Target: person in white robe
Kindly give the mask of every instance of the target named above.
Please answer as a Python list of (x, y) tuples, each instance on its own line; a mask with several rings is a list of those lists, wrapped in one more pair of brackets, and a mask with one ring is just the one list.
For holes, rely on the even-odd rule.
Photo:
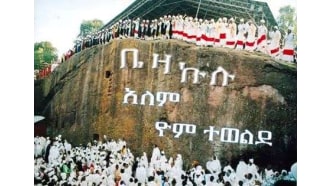
[(220, 47), (220, 34), (222, 23), (222, 18), (219, 18), (215, 24), (215, 34), (214, 47)]
[(177, 156), (174, 162), (174, 168), (175, 166), (178, 170), (182, 170), (183, 166), (183, 162), (181, 154), (177, 154)]
[(265, 25), (265, 20), (261, 19), (263, 20), (260, 20), (260, 25), (258, 26), (257, 35), (258, 35), (257, 38), (257, 51), (259, 51), (266, 54), (267, 52), (267, 47), (266, 49), (267, 43), (267, 37), (268, 31), (266, 26)]
[(235, 171), (232, 167), (230, 162), (227, 162), (227, 164), (223, 169), (223, 171), (225, 175), (223, 177), (224, 183), (228, 182), (232, 185), (237, 185), (238, 182)]
[(193, 177), (194, 182), (198, 185), (202, 185), (202, 182), (205, 181), (206, 181), (205, 176), (205, 172), (201, 165), (198, 165), (195, 169)]
[(227, 36), (227, 18), (224, 17), (219, 24), (219, 30), (220, 34), (219, 37), (220, 41), (219, 42), (219, 46), (222, 47), (226, 46)]
[(207, 27), (207, 34), (206, 32), (207, 40), (207, 46), (214, 46), (214, 42), (216, 34), (215, 23), (214, 19), (211, 19), (208, 24)]
[(58, 143), (53, 143), (57, 145), (52, 145), (50, 149), (48, 160), (49, 164), (53, 166), (59, 165), (60, 160), (59, 162), (59, 160), (60, 154), (58, 146)]
[(128, 169), (121, 169), (121, 181), (122, 179), (125, 183), (129, 183), (130, 176), (129, 171), (126, 170)]
[(147, 172), (146, 168), (142, 165), (139, 164), (136, 170), (135, 177), (138, 181), (138, 183), (145, 184), (147, 180)]
[(217, 183), (216, 178), (215, 176), (211, 175), (210, 178), (210, 180), (206, 182), (206, 185), (209, 186), (218, 186), (221, 184)]
[(206, 167), (214, 177), (217, 177), (220, 172), (221, 174), (221, 167), (222, 169), (221, 165), (220, 160), (218, 160), (217, 156), (214, 155), (212, 160), (211, 160), (206, 163)]
[(283, 45), (282, 55), (281, 59), (285, 61), (290, 62), (292, 63), (294, 60), (294, 49), (295, 45), (294, 44), (295, 40), (295, 36), (293, 32), (292, 33), (293, 28), (291, 27), (289, 27), (285, 37), (284, 38), (284, 47)]
[(265, 168), (264, 172), (265, 176), (265, 180), (271, 179), (274, 175), (275, 174), (273, 170), (273, 169), (270, 168), (270, 167), (266, 167), (268, 168)]
[(170, 39), (170, 28), (172, 23), (171, 22), (171, 15), (168, 15), (166, 19), (165, 17), (165, 23), (166, 27), (165, 34), (165, 39)]
[(166, 170), (167, 172), (168, 166), (167, 160), (168, 161), (167, 159), (164, 151), (161, 151), (161, 156), (159, 162), (159, 167), (161, 171), (162, 169), (165, 173)]
[(136, 39), (138, 39), (138, 35), (140, 23), (140, 18), (139, 17), (137, 18), (133, 21), (133, 25), (134, 29), (133, 31), (135, 40)]
[(244, 19), (240, 19), (240, 22), (237, 28), (238, 30), (238, 32), (236, 38), (237, 42), (236, 47), (237, 50), (242, 50), (244, 46), (245, 42), (246, 39), (244, 35), (246, 32), (246, 24), (244, 24)]
[(207, 19), (206, 18), (200, 26), (201, 28), (200, 27), (201, 33), (201, 39), (199, 45), (202, 46), (207, 46), (208, 36), (207, 38), (208, 30), (208, 23), (209, 23)]
[(237, 26), (235, 22), (234, 18), (231, 18), (229, 21), (227, 29), (227, 34), (228, 32), (227, 36), (226, 45), (227, 48), (233, 48), (231, 49), (235, 48), (236, 42), (236, 38)]
[(295, 180), (297, 180), (297, 162), (296, 162), (291, 166), (290, 170), (290, 174), (291, 173)]
[(152, 152), (152, 154), (150, 162), (153, 163), (154, 163), (160, 159), (161, 155), (159, 147), (156, 145), (155, 144)]
[(178, 19), (177, 19), (175, 27), (177, 31), (177, 39), (183, 40), (184, 30), (184, 20), (182, 15), (179, 15)]
[(110, 144), (109, 142), (108, 148), (109, 148), (111, 152), (116, 152), (117, 150), (117, 145), (115, 141), (116, 140), (111, 139)]
[(270, 33), (271, 42), (269, 48), (268, 54), (272, 57), (277, 58), (275, 57), (279, 56), (280, 52), (280, 45), (281, 35), (280, 31), (279, 31), (277, 26), (274, 26), (274, 28), (273, 32)]
[(223, 168), (223, 172), (228, 172), (229, 169), (231, 172), (234, 172), (234, 170), (230, 164), (229, 161), (226, 166)]
[(252, 158), (250, 159), (249, 160), (247, 172), (252, 174), (253, 176), (254, 178), (255, 176), (258, 172), (258, 168), (257, 167), (254, 163), (254, 159)]
[(238, 164), (236, 168), (236, 175), (238, 180), (244, 180), (245, 176), (245, 175), (248, 171), (248, 167), (244, 160), (241, 159)]
[(153, 176), (149, 176), (148, 179), (147, 186), (158, 186), (156, 182), (155, 183), (155, 178)]
[(253, 24), (251, 20), (250, 19), (247, 23), (247, 38), (245, 44), (245, 50), (249, 51), (250, 52), (254, 51), (256, 46), (255, 41), (256, 30), (256, 26)]
[(41, 142), (39, 138), (40, 137), (35, 137), (34, 142), (34, 156), (35, 158), (41, 156), (42, 156), (43, 150), (43, 146), (42, 148)]
[(69, 144), (65, 138), (64, 143), (65, 150), (67, 153), (71, 151), (72, 147), (72, 145), (70, 143)]
[(177, 25), (178, 27), (178, 22), (179, 16), (172, 16), (172, 22), (171, 20), (172, 28), (172, 38), (174, 39), (178, 39), (178, 29)]
[(187, 21), (185, 21), (184, 27), (185, 33), (185, 37), (186, 39), (184, 40), (191, 43), (192, 41), (192, 30), (193, 24), (192, 26), (193, 20), (193, 18), (192, 17), (188, 17)]

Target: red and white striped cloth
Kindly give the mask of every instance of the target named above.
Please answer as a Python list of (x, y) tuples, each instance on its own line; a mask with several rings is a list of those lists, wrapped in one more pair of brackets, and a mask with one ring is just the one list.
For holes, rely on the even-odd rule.
[(236, 40), (235, 42), (234, 38), (230, 39), (229, 38), (226, 42), (226, 47), (231, 48), (235, 48)]
[(245, 46), (245, 50), (252, 51), (255, 49), (255, 41), (246, 41)]
[(295, 61), (294, 60), (294, 49), (283, 49), (282, 54), (282, 60), (283, 60), (291, 62)]
[(270, 49), (269, 54), (273, 57), (274, 57), (278, 55), (279, 55), (280, 51), (280, 48), (279, 47), (275, 47), (277, 48)]
[(260, 36), (257, 40), (257, 46), (260, 47), (266, 46), (266, 35), (264, 34)]

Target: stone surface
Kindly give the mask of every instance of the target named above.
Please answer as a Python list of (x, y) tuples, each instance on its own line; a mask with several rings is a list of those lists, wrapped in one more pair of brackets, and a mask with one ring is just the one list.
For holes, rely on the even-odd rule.
[[(240, 157), (247, 158), (254, 157), (256, 163), (266, 166), (266, 162), (281, 166), (289, 166), (296, 161), (297, 113), (297, 98), (296, 67), (276, 62), (267, 56), (261, 54), (220, 48), (201, 48), (179, 41), (142, 41), (130, 39), (116, 40), (108, 44), (93, 47), (76, 54), (57, 68), (48, 78), (35, 81), (35, 114), (45, 115), (49, 136), (61, 135), (75, 144), (84, 143), (91, 140), (98, 134), (100, 138), (104, 135), (114, 139), (122, 138), (126, 140), (131, 150), (139, 156), (145, 151), (150, 155), (153, 143), (165, 149), (168, 155), (175, 155), (180, 152), (188, 161), (197, 160), (204, 164), (215, 152), (222, 161), (227, 160), (234, 164)], [(241, 133), (246, 129), (253, 133), (255, 142), (259, 130), (272, 131), (272, 146), (264, 145), (249, 145), (220, 142), (220, 136), (215, 136), (213, 142), (208, 141), (208, 134), (203, 134), (203, 130), (209, 126), (213, 126), (218, 130), (224, 127), (239, 128)], [(141, 95), (148, 91), (154, 94), (161, 91), (178, 93), (182, 96), (179, 103), (168, 102), (162, 107), (158, 106), (123, 104), (126, 87), (137, 92), (139, 100)], [(188, 123), (197, 125), (196, 134), (183, 134), (178, 138), (174, 138), (174, 134), (168, 129), (163, 137), (159, 137), (155, 125), (155, 121), (165, 121), (171, 124), (176, 123)], [(206, 78), (200, 78), (200, 84), (193, 84), (190, 74), (187, 83), (180, 83), (181, 73), (178, 62), (185, 62), (187, 67), (194, 67), (207, 72)], [(229, 80), (228, 86), (210, 86), (210, 75), (219, 65), (235, 76), (233, 81)], [(144, 62), (143, 69), (132, 69), (132, 54), (127, 55), (128, 67), (120, 69), (120, 56), (121, 50), (126, 48), (135, 48), (139, 50), (139, 60)], [(159, 54), (159, 59), (165, 59), (164, 54), (171, 54), (171, 71), (168, 75), (163, 74), (164, 65), (160, 64), (158, 69), (152, 69), (153, 52)], [(187, 167), (190, 162), (184, 162)], [(222, 76), (217, 79), (221, 82)]]

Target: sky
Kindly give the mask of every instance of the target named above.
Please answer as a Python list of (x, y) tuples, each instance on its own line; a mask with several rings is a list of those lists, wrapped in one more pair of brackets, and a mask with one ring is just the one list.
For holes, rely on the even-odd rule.
[[(104, 24), (108, 22), (131, 4), (135, 0), (34, 0), (34, 42), (49, 41), (53, 44), (54, 47), (58, 49), (58, 54), (61, 55), (71, 48), (72, 48), (74, 40), (79, 33), (79, 27), (83, 20), (88, 20), (97, 19), (102, 20)], [(277, 17), (279, 8), (285, 5), (290, 5), (296, 7), (296, 0), (261, 0), (261, 1), (267, 2), (272, 11), (275, 18)]]
[(297, 8), (297, 0), (260, 0), (258, 1), (267, 2), (268, 4), (268, 5), (270, 8), (275, 18), (276, 19), (279, 14), (279, 9), (284, 6), (289, 5), (295, 8)]
[(80, 24), (85, 20), (99, 19), (105, 24), (131, 4), (135, 0), (35, 0), (34, 5), (34, 42), (46, 41), (50, 41), (56, 49), (57, 48), (60, 55), (72, 48), (74, 40), (79, 33)]

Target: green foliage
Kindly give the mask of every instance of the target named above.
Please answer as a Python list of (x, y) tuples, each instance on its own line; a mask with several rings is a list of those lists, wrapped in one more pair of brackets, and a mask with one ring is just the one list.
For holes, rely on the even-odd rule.
[(296, 36), (297, 30), (297, 17), (295, 8), (294, 8), (289, 5), (286, 6), (282, 7), (281, 7), (279, 11), (280, 14), (279, 15), (277, 18), (277, 22), (282, 35), (284, 36), (288, 29), (288, 27), (293, 27), (293, 32)]
[(104, 24), (103, 23), (101, 20), (95, 19), (93, 20), (83, 20), (83, 21), (80, 26), (80, 32), (79, 36), (85, 37), (85, 36), (89, 34), (97, 31), (102, 28)]
[(58, 57), (57, 54), (57, 49), (54, 47), (53, 47), (51, 43), (47, 41), (44, 41), (40, 42), (34, 43), (34, 69), (41, 69), (46, 64), (50, 64), (54, 61), (56, 61)]

